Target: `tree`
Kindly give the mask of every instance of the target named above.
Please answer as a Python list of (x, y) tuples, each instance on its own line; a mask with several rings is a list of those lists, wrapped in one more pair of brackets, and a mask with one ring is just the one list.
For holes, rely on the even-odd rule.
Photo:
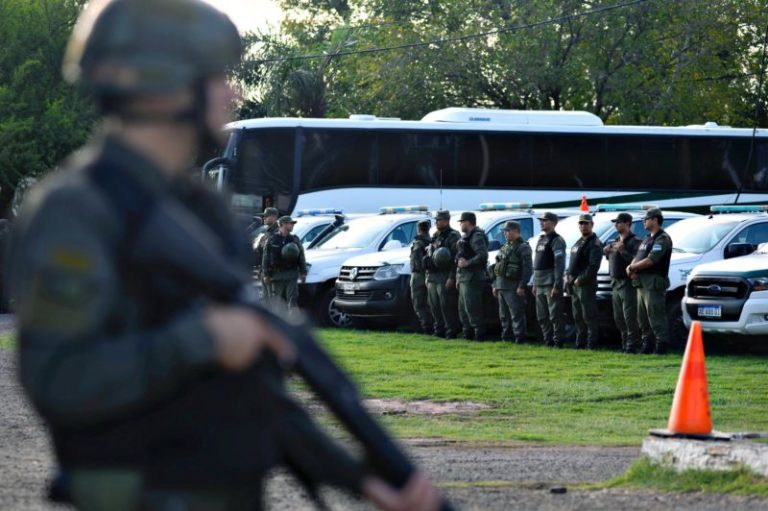
[(0, 38), (3, 42), (3, 50), (0, 54), (0, 187), (0, 201), (7, 206), (20, 179), (26, 176), (38, 176), (56, 167), (60, 161), (86, 140), (95, 118), (95, 113), (83, 93), (66, 84), (61, 77), (61, 63), (67, 40), (85, 0), (0, 0)]

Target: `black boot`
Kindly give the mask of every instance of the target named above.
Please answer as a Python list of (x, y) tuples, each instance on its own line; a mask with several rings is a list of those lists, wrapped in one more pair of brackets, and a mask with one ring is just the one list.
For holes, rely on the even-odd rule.
[(659, 355), (663, 355), (667, 353), (667, 344), (662, 342), (657, 342), (655, 347), (654, 354)]
[(582, 339), (577, 337), (577, 338), (575, 341), (575, 343), (574, 348), (578, 350), (586, 348), (585, 347), (585, 341)]
[(476, 342), (482, 342), (486, 340), (486, 334), (484, 329), (477, 328), (479, 329), (475, 329), (474, 337)]
[(439, 328), (435, 327), (437, 328), (434, 328), (432, 334), (437, 337), (442, 338), (446, 338), (446, 333), (443, 329)]
[(640, 351), (641, 354), (650, 354), (653, 352), (653, 348), (651, 344), (650, 339), (646, 337), (643, 337), (641, 346)]

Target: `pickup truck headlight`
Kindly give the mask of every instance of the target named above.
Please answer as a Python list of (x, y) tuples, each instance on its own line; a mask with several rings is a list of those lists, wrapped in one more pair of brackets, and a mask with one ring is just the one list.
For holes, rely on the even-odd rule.
[(387, 265), (383, 266), (376, 270), (373, 275), (373, 279), (378, 281), (387, 280), (391, 280), (396, 279), (399, 277), (404, 266), (404, 264), (396, 264), (394, 265)]
[(752, 287), (752, 291), (763, 291), (768, 290), (768, 277), (760, 277), (748, 279)]

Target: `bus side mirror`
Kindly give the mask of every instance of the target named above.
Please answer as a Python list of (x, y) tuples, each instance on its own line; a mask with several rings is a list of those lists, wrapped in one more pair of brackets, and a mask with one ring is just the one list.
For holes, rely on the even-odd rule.
[(501, 246), (502, 246), (500, 241), (496, 240), (491, 240), (490, 242), (489, 240), (488, 251), (493, 251), (500, 250)]
[(724, 257), (726, 259), (747, 255), (752, 253), (755, 249), (754, 245), (750, 243), (742, 243), (737, 242), (728, 244), (726, 247)]

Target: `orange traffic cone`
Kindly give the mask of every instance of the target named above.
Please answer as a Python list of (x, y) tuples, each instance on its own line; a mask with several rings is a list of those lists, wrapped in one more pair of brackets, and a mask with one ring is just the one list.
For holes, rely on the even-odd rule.
[(673, 434), (682, 435), (709, 435), (712, 431), (712, 426), (706, 378), (705, 362), (701, 326), (700, 321), (694, 321), (691, 326), (688, 340), (671, 409), (668, 425), (668, 431)]
[(581, 202), (579, 209), (581, 211), (587, 213), (589, 212), (589, 207), (587, 201), (586, 195), (582, 195)]

